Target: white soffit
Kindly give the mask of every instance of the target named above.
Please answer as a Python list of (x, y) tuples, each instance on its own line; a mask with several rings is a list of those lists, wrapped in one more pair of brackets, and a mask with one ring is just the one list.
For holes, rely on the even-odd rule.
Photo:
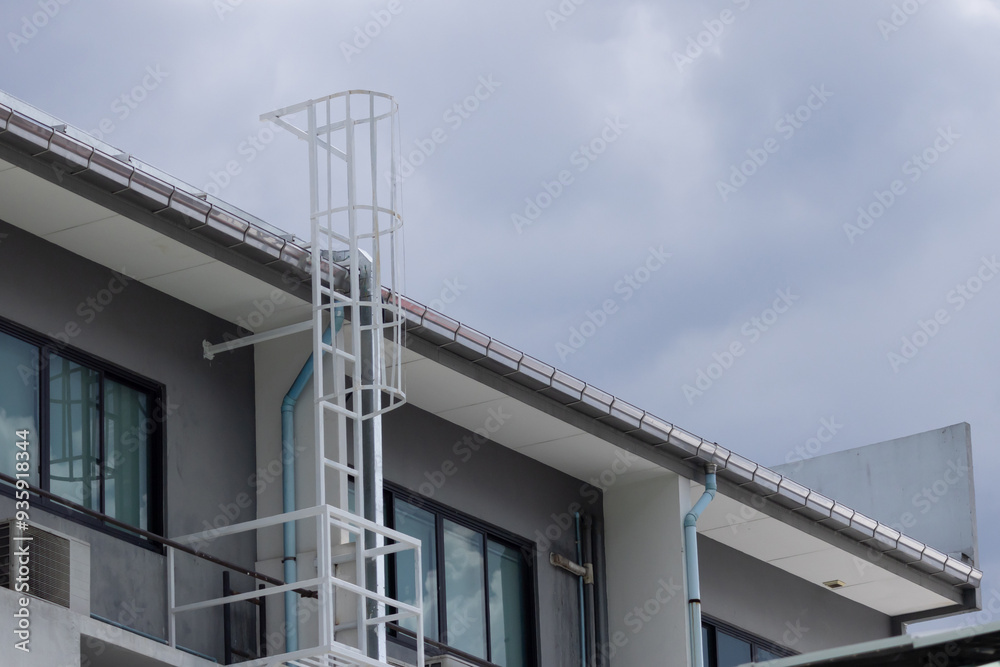
[[(610, 443), (433, 361), (408, 350), (404, 367), (407, 402), (471, 431), (487, 429), (490, 439), (583, 481), (599, 479), (601, 474), (614, 468), (617, 474), (633, 473), (660, 467), (635, 455), (624, 455), (621, 449)], [(498, 417), (503, 417), (503, 424), (492, 433), (489, 429), (496, 426)]]
[(454, 409), (502, 399), (505, 395), (496, 390), (474, 381), (439, 364), (407, 350), (416, 360), (404, 363), (407, 400), (422, 409), (436, 415)]
[[(756, 510), (718, 492), (699, 520), (698, 527), (700, 534), (820, 586), (827, 581), (840, 580), (846, 584), (842, 587), (828, 590), (890, 616), (896, 616), (949, 606), (954, 602), (904, 578)], [(692, 483), (692, 502), (702, 494), (703, 486)]]
[(259, 332), (306, 320), (310, 317), (311, 307), (307, 302), (147, 227), (8, 163), (0, 161), (0, 219), (41, 237), (68, 250), (247, 329)]
[(18, 168), (0, 171), (0, 218), (42, 237), (48, 234), (106, 218), (114, 217), (115, 213), (26, 171)]
[[(123, 274), (141, 281), (211, 263), (212, 259), (193, 249), (170, 239), (123, 216), (116, 215), (43, 235), (45, 239), (101, 264), (113, 268)], [(127, 247), (128, 251), (123, 259), (122, 247)], [(116, 267), (115, 262), (122, 262)]]

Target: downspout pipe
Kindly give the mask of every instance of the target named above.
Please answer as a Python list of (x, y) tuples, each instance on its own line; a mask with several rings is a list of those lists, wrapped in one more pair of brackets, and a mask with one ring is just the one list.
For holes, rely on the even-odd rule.
[[(294, 410), (301, 393), (312, 378), (314, 363), (313, 355), (311, 354), (295, 379), (282, 401), (281, 412), (282, 492), (283, 490), (282, 507), (283, 514), (296, 510)], [(283, 578), (286, 584), (297, 581), (296, 544), (296, 523), (292, 521), (283, 524)], [(286, 652), (298, 651), (298, 630), (297, 593), (287, 590), (284, 594), (285, 616), (285, 634)], [(335, 308), (334, 325), (339, 332), (344, 318), (342, 308)], [(328, 326), (323, 335), (323, 342), (328, 345), (331, 341), (331, 327)]]
[(701, 625), (701, 605), (697, 540), (697, 521), (702, 513), (715, 496), (717, 489), (716, 476), (717, 464), (706, 464), (705, 469), (705, 491), (683, 520), (684, 531), (686, 579), (689, 616), (691, 663), (692, 667), (704, 667)]
[(599, 579), (599, 573), (593, 547), (593, 516), (587, 513), (583, 516), (582, 547), (583, 557), (591, 566), (591, 575), (589, 583), (585, 580), (585, 599), (584, 612), (586, 624), (586, 654), (588, 667), (597, 667), (596, 662), (597, 652), (595, 622), (595, 603), (596, 597), (595, 592)]
[[(587, 667), (587, 644), (586, 615), (584, 595), (584, 577), (582, 575), (578, 580), (580, 649), (580, 661), (581, 667)], [(581, 516), (579, 512), (575, 512), (576, 555), (577, 563), (583, 564), (583, 554), (581, 532)]]
[(593, 538), (593, 549), (592, 558), (595, 581), (593, 588), (594, 592), (594, 643), (597, 649), (593, 654), (591, 667), (608, 667), (609, 663), (610, 645), (609, 626), (608, 622), (605, 555), (604, 536), (604, 523), (600, 516), (594, 518), (592, 534)]

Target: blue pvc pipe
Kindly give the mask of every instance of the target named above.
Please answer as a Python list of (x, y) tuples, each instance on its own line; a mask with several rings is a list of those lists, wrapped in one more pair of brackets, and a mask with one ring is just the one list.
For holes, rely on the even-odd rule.
[(691, 510), (686, 515), (683, 523), (684, 529), (686, 580), (688, 599), (690, 632), (691, 666), (696, 667), (703, 667), (703, 656), (701, 622), (701, 607), (697, 541), (697, 521), (701, 514), (715, 496), (717, 489), (715, 465), (710, 463), (706, 468), (705, 483), (705, 491)]
[[(283, 399), (281, 407), (281, 439), (283, 496), (282, 503), (283, 513), (295, 511), (295, 464), (294, 411), (298, 399), (312, 377), (314, 366), (314, 359), (311, 353), (295, 380)], [(297, 582), (296, 545), (296, 523), (292, 521), (283, 524), (283, 571), (285, 584)], [(286, 652), (298, 651), (298, 632), (297, 593), (287, 590), (284, 594), (285, 612)], [(336, 331), (340, 330), (344, 317), (342, 307), (335, 309), (334, 324)], [(331, 328), (327, 327), (323, 335), (323, 342), (327, 344), (331, 343)]]

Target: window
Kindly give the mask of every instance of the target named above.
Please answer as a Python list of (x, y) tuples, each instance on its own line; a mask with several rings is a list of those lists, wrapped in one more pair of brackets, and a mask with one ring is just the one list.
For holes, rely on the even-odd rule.
[[(502, 667), (528, 667), (534, 664), (533, 595), (531, 565), (526, 555), (532, 553), (529, 543), (463, 515), (392, 487), (387, 489), (387, 513), (394, 529), (421, 540), (422, 582), (414, 582), (413, 552), (398, 554), (390, 566), (390, 584), (397, 599), (412, 603), (416, 602), (416, 586), (421, 585), (424, 604), (424, 636)], [(415, 622), (411, 619), (400, 625), (416, 632)]]
[(714, 619), (704, 619), (702, 626), (702, 631), (704, 666), (709, 667), (735, 667), (751, 662), (760, 662), (795, 655), (795, 652), (730, 625)]
[[(29, 482), (61, 497), (146, 531), (161, 532), (159, 460), (162, 413), (159, 386), (108, 364), (0, 320), (0, 471), (13, 476), (16, 431), (29, 432)], [(66, 508), (50, 501), (38, 504), (66, 514)]]

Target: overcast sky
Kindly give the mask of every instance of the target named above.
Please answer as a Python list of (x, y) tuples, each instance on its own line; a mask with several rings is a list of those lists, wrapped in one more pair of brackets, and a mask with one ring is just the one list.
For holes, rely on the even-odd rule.
[[(262, 134), (261, 113), (350, 88), (392, 93), (400, 105), (403, 154), (419, 164), (404, 182), (407, 295), (662, 417), (765, 464), (780, 464), (817, 434), (825, 418), (840, 425), (823, 454), (966, 421), (972, 426), (984, 600), (1000, 596), (999, 484), (1000, 388), (1000, 301), (997, 164), (1000, 147), (1000, 9), (990, 0), (716, 0), (698, 3), (564, 1), (483, 3), (414, 1), (320, 2), (5, 0), (0, 8), (0, 88), (202, 189), (222, 185), (226, 163), (236, 160), (240, 172), (220, 188), (220, 197), (282, 228), (308, 237), (305, 146), (285, 133)], [(255, 137), (263, 150), (245, 149)]]

